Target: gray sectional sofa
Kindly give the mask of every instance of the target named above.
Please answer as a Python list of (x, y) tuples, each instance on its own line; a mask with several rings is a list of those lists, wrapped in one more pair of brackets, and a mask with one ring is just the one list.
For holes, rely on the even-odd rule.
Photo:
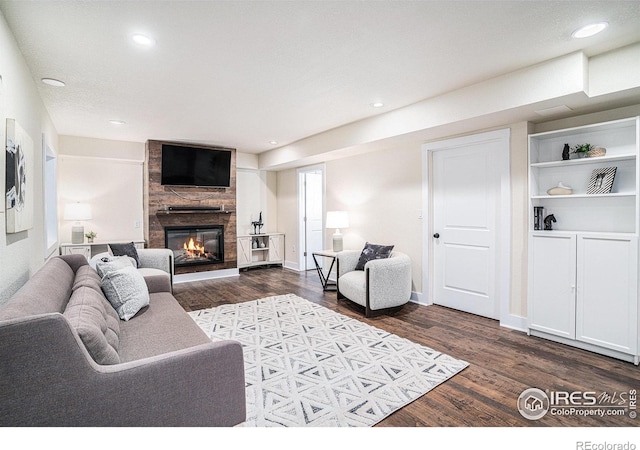
[(171, 293), (171, 283), (162, 282), (161, 277), (148, 281), (150, 303), (129, 320), (120, 320), (100, 289), (100, 279), (81, 254), (51, 258), (0, 310), (0, 426), (233, 426), (244, 422), (246, 411), (243, 353), (241, 345), (234, 341), (212, 342), (181, 307)]

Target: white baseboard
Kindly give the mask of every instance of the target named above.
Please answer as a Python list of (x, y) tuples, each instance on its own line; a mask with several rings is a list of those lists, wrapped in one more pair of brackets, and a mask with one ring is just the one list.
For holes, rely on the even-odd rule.
[(527, 332), (527, 318), (520, 316), (510, 314), (503, 318), (501, 316), (500, 322), (500, 326), (522, 332)]
[(283, 267), (291, 270), (300, 271), (299, 264), (295, 262), (289, 261), (285, 261), (283, 265)]
[(200, 272), (174, 275), (174, 284), (196, 281), (229, 277), (234, 276), (239, 276), (239, 271), (236, 267), (235, 269), (226, 269), (211, 271)]
[(412, 291), (409, 301), (414, 303), (426, 306), (430, 304), (427, 300), (423, 295), (422, 293), (418, 292)]

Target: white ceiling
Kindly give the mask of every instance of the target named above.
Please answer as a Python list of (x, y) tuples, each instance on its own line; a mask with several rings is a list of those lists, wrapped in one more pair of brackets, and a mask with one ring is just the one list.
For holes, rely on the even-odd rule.
[[(349, 123), (398, 108), (537, 63), (580, 50), (590, 56), (640, 41), (640, 1), (136, 1), (0, 1), (0, 8), (13, 31), (59, 134), (140, 142), (150, 139), (191, 141), (233, 147), (243, 152), (258, 153), (275, 148), (268, 141), (278, 141), (280, 146)], [(571, 32), (583, 24), (606, 20), (611, 26), (598, 36), (580, 40), (571, 39)], [(130, 36), (139, 31), (158, 40), (154, 48), (142, 49), (131, 43)], [(57, 88), (39, 83), (44, 76), (63, 80), (67, 87)], [(379, 100), (386, 106), (376, 110), (369, 105)], [(126, 125), (111, 125), (110, 119), (126, 120)]]

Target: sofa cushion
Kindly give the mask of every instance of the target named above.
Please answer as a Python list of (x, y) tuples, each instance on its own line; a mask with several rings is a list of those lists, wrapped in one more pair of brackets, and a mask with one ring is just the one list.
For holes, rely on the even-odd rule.
[(105, 256), (96, 262), (96, 271), (98, 275), (101, 279), (109, 272), (127, 267), (136, 267), (136, 264), (134, 260), (126, 256)]
[(130, 257), (134, 259), (136, 263), (136, 267), (140, 267), (140, 262), (137, 250), (134, 243), (132, 241), (131, 243), (121, 244), (108, 244), (112, 254), (115, 256), (126, 256)]
[(76, 272), (74, 282), (72, 287), (72, 291), (74, 291), (81, 287), (89, 287), (95, 290), (102, 295), (103, 295), (101, 288), (101, 279), (97, 272), (88, 265), (84, 265), (79, 268)]
[(143, 277), (148, 287), (149, 293), (164, 292), (172, 292), (172, 288), (170, 275), (166, 272), (162, 270), (154, 268), (139, 268), (138, 270)]
[(366, 275), (364, 271), (359, 270), (355, 270), (346, 273), (339, 278), (339, 285), (340, 293), (357, 304), (362, 306), (366, 306)]
[(147, 286), (143, 277), (137, 269), (132, 266), (128, 266), (117, 270), (113, 270), (105, 274), (102, 279), (102, 289), (105, 295), (122, 320), (128, 321), (142, 308), (149, 305), (149, 292)]
[(78, 288), (73, 292), (63, 315), (77, 332), (92, 358), (99, 364), (116, 364), (121, 361), (118, 354), (120, 329), (118, 320), (113, 309), (103, 296), (90, 287), (84, 286)]
[(211, 340), (185, 311), (171, 294), (167, 292), (150, 294), (150, 306), (140, 311), (135, 318), (127, 322), (120, 321), (120, 353), (121, 362), (127, 362), (163, 354), (203, 344), (211, 343)]
[(363, 270), (366, 263), (372, 260), (388, 258), (390, 255), (394, 247), (393, 245), (387, 246), (382, 245), (374, 244), (367, 242), (363, 249), (358, 262), (354, 270)]

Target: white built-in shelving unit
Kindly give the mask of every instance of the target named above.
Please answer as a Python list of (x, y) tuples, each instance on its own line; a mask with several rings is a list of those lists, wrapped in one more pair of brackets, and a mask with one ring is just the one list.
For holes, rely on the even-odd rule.
[[(640, 117), (529, 135), (529, 260), (528, 327), (531, 334), (633, 362), (639, 363), (638, 253), (639, 217), (639, 165)], [(616, 166), (615, 179), (610, 193), (587, 194), (593, 170)], [(606, 148), (606, 156), (562, 161), (562, 152), (566, 143), (571, 147), (585, 143)], [(544, 216), (554, 214), (553, 231), (534, 230), (534, 207), (544, 207)], [(546, 191), (560, 183), (573, 189), (571, 195), (549, 195)]]

